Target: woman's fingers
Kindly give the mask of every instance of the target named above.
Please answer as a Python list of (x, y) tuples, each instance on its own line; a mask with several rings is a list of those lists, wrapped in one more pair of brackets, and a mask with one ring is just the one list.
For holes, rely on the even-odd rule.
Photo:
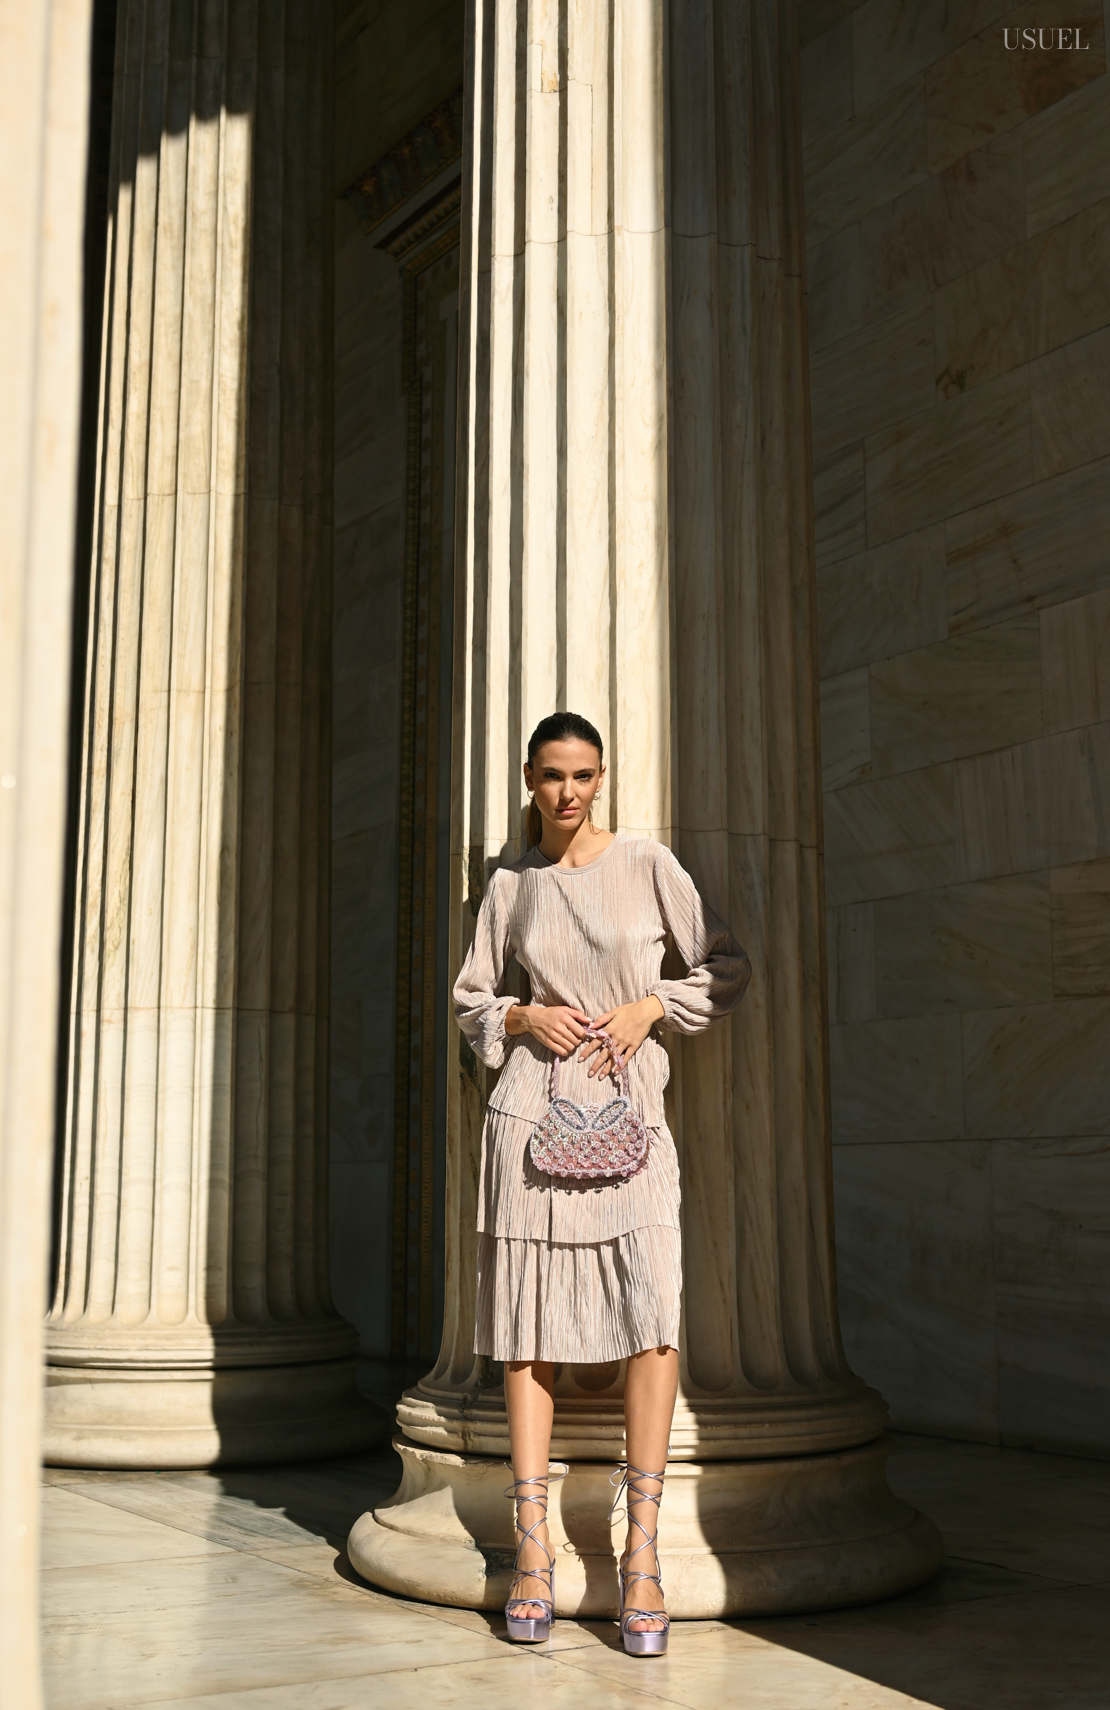
[(550, 1048), (558, 1050), (559, 1054), (567, 1056), (573, 1053), (580, 1043), (585, 1032), (585, 1026), (576, 1020), (577, 1011), (567, 1011), (565, 1015), (552, 1019), (549, 1026), (549, 1036)]
[[(612, 1052), (609, 1047), (605, 1046), (602, 1054), (591, 1068), (589, 1072), (589, 1078), (605, 1076), (612, 1077), (615, 1065)], [(625, 1053), (621, 1052), (622, 1058)]]
[(616, 1055), (623, 1064), (635, 1053), (645, 1036), (639, 1028), (618, 1021), (616, 1029), (609, 1024), (622, 1013), (619, 1006), (593, 1021), (577, 1008), (569, 1006), (551, 1006), (540, 1025), (532, 1028), (543, 1045), (561, 1057), (570, 1057), (580, 1046), (579, 1061), (590, 1062), (589, 1078), (614, 1075), (616, 1067), (614, 1052), (604, 1040), (586, 1037), (587, 1031), (606, 1029), (616, 1049)]

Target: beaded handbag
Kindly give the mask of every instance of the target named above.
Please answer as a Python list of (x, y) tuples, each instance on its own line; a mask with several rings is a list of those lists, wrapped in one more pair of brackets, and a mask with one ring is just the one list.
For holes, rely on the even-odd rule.
[(618, 1095), (605, 1104), (582, 1105), (559, 1095), (559, 1059), (555, 1057), (552, 1066), (549, 1110), (534, 1128), (530, 1141), (530, 1156), (538, 1170), (555, 1177), (579, 1179), (626, 1179), (638, 1173), (648, 1160), (649, 1140), (644, 1125), (628, 1099), (626, 1066), (610, 1036), (601, 1029), (590, 1029), (584, 1037), (604, 1040), (612, 1054)]

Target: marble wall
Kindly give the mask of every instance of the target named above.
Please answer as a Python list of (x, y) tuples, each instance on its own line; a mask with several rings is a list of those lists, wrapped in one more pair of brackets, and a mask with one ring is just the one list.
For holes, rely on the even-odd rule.
[[(1110, 102), (1102, 5), (1093, 0), (1012, 9), (994, 0), (801, 0), (813, 427), (838, 1240), (842, 1322), (853, 1365), (884, 1391), (897, 1424), (979, 1440), (1110, 1452), (1110, 412)], [(1086, 51), (1005, 51), (1002, 29), (1031, 23), (1080, 27)]]
[[(402, 291), (399, 264), (366, 238), (348, 202), (336, 206), (336, 312), (334, 742), (332, 875), (331, 1205), (332, 1282), (337, 1306), (359, 1329), (365, 1353), (389, 1356), (396, 969), (398, 774), (406, 422), (402, 380)], [(386, 0), (340, 0), (336, 7), (336, 188), (339, 195), (357, 173), (462, 83), (462, 0), (413, 0), (402, 9)]]

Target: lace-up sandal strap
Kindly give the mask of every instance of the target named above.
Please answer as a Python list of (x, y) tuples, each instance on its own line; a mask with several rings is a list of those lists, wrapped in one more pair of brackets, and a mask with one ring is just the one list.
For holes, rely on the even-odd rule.
[(631, 1500), (652, 1502), (659, 1510), (663, 1490), (654, 1493), (639, 1489), (635, 1481), (639, 1479), (651, 1479), (663, 1484), (666, 1472), (649, 1472), (624, 1464), (609, 1477), (611, 1485), (620, 1477), (616, 1498), (610, 1512), (610, 1521), (616, 1512), (623, 1496), (629, 1523), (636, 1526), (642, 1535), (642, 1541), (631, 1547), (626, 1558), (626, 1564), (642, 1549), (651, 1547), (657, 1572), (649, 1573), (624, 1565), (619, 1568), (621, 1580), (621, 1629), (633, 1639), (643, 1638), (644, 1634), (632, 1633), (628, 1623), (634, 1620), (660, 1621), (664, 1626), (656, 1631), (656, 1637), (670, 1628), (670, 1618), (663, 1609), (649, 1610), (628, 1606), (625, 1600), (632, 1585), (640, 1580), (656, 1584), (662, 1594), (661, 1574), (656, 1540), (658, 1534), (649, 1534), (637, 1515), (631, 1512)]
[[(566, 1477), (570, 1468), (560, 1464), (562, 1470), (511, 1481), (503, 1495), (514, 1500), (514, 1515), (516, 1530), (520, 1534), (507, 1608), (513, 1605), (536, 1604), (552, 1612), (551, 1600), (533, 1596), (513, 1597), (513, 1590), (520, 1580), (530, 1578), (547, 1579), (549, 1591), (556, 1557), (546, 1544), (535, 1535), (536, 1529), (546, 1521), (549, 1497), (548, 1484), (553, 1481), (557, 1482)], [(545, 1568), (524, 1569), (519, 1566), (521, 1552), (529, 1539), (544, 1552), (547, 1563)], [(527, 1528), (522, 1525), (516, 1509), (523, 1502), (531, 1502), (541, 1509), (541, 1513)], [(523, 1487), (542, 1486), (540, 1494), (522, 1494)]]
[[(638, 1517), (631, 1512), (631, 1501), (653, 1503), (658, 1510), (661, 1504), (662, 1488), (655, 1494), (638, 1488), (634, 1482), (637, 1479), (651, 1479), (663, 1484), (665, 1472), (647, 1472), (624, 1464), (617, 1467), (610, 1477), (611, 1487), (619, 1475), (619, 1483), (616, 1496), (609, 1512), (610, 1523), (618, 1510), (623, 1496), (628, 1521), (640, 1530), (646, 1543), (653, 1542), (653, 1535), (649, 1534)], [(636, 1551), (644, 1547), (643, 1543), (635, 1546)]]

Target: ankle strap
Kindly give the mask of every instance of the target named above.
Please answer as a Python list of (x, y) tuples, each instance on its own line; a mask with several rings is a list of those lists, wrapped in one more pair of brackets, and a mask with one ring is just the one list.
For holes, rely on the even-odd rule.
[[(512, 1480), (510, 1484), (502, 1493), (505, 1497), (514, 1499), (516, 1503), (528, 1501), (543, 1507), (546, 1512), (549, 1495), (548, 1486), (550, 1482), (559, 1482), (569, 1475), (569, 1466), (564, 1463), (552, 1463), (557, 1470), (552, 1471), (550, 1465), (547, 1472), (532, 1477)], [(536, 1494), (522, 1494), (522, 1488), (527, 1486), (543, 1486), (542, 1491)], [(511, 1463), (503, 1463), (511, 1470)]]

